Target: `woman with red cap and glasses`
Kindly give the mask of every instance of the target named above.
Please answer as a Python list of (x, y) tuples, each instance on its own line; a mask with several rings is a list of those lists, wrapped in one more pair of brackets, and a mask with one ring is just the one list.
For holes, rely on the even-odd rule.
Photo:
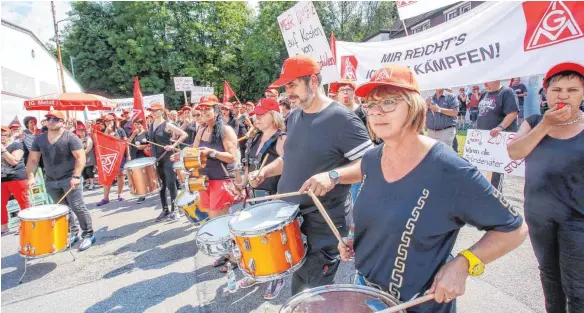
[(539, 264), (541, 282), (543, 286), (547, 312), (583, 312), (584, 308), (584, 113), (579, 107), (584, 100), (584, 66), (576, 63), (562, 63), (551, 68), (545, 76), (543, 86), (545, 90), (549, 108), (543, 115), (528, 116), (508, 146), (508, 151), (511, 158), (517, 160), (525, 159), (525, 213), (532, 245)]
[[(481, 275), (484, 266), (519, 246), (526, 238), (527, 228), (519, 214), (483, 176), (476, 168), (460, 157), (447, 145), (418, 133), (424, 128), (427, 108), (415, 78), (408, 66), (388, 65), (372, 75), (371, 81), (360, 86), (354, 92), (367, 100), (363, 107), (368, 116), (368, 124), (374, 135), (384, 140), (382, 144), (365, 152), (361, 161), (339, 172), (341, 184), (354, 183), (362, 179), (362, 185), (354, 207), (355, 238), (338, 245), (343, 260), (347, 261), (354, 255), (357, 272), (356, 283), (370, 286), (389, 293), (401, 301), (407, 301), (426, 292), (435, 295), (435, 300), (410, 308), (408, 312), (429, 313), (456, 312), (455, 298), (463, 294), (467, 277)], [(460, 229), (467, 224), (488, 231), (477, 243), (454, 258), (450, 255)]]
[(1, 186), (1, 232), (3, 234), (9, 231), (8, 224), (8, 215), (7, 206), (10, 195), (14, 196), (19, 205), (21, 210), (30, 207), (27, 184), (27, 175), (23, 157), (24, 155), (24, 148), (22, 142), (14, 140), (14, 137), (9, 127), (2, 126), (1, 133)]
[[(258, 130), (257, 134), (246, 142), (247, 149), (243, 161), (244, 166), (248, 166), (249, 172), (258, 171), (264, 159), (267, 158), (266, 164), (269, 164), (284, 154), (284, 145), (286, 137), (284, 120), (280, 113), (278, 102), (271, 98), (264, 98), (259, 101), (253, 112), (256, 117), (256, 121), (255, 125)], [(254, 182), (250, 182), (254, 188), (254, 198), (277, 193), (277, 187), (280, 175), (267, 178), (259, 185), (254, 185)], [(284, 279), (276, 279), (268, 283), (266, 290), (264, 294), (264, 299), (273, 299), (278, 296), (284, 284)], [(245, 278), (238, 284), (242, 288), (248, 288), (257, 284), (258, 282), (250, 278)]]
[[(127, 139), (126, 132), (121, 128), (120, 128), (118, 123), (117, 118), (114, 113), (109, 113), (104, 117), (105, 127), (104, 134), (114, 137), (118, 139), (126, 141)], [(125, 165), (126, 161), (131, 159), (129, 153), (127, 148), (119, 168), (117, 176), (118, 196), (117, 200), (120, 201), (124, 200), (121, 195), (123, 191), (124, 181), (124, 173), (123, 169)], [(97, 206), (102, 206), (109, 203), (109, 196), (111, 188), (111, 185), (104, 185), (104, 196), (102, 200), (97, 203)]]
[[(203, 209), (208, 210), (208, 214), (211, 219), (228, 214), (230, 208), (240, 196), (237, 191), (236, 188), (229, 175), (234, 171), (234, 165), (237, 155), (237, 139), (236, 134), (232, 127), (226, 125), (219, 107), (218, 98), (214, 95), (201, 97), (200, 103), (198, 107), (201, 113), (201, 120), (202, 124), (198, 129), (193, 147), (198, 147), (204, 155), (208, 156), (206, 167), (199, 170), (199, 174), (208, 176), (209, 182), (208, 190), (199, 191), (200, 199), (200, 204)], [(227, 272), (226, 262), (230, 262), (227, 256), (222, 256), (213, 263), (214, 267), (222, 266), (220, 272)], [(236, 263), (232, 262), (233, 268), (237, 267)]]

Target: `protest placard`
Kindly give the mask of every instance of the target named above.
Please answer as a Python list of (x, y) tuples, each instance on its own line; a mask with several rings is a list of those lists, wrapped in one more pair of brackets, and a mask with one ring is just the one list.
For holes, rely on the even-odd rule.
[(200, 98), (203, 96), (210, 95), (214, 94), (214, 87), (194, 86), (192, 87), (191, 88), (191, 103), (199, 103)]
[(507, 146), (510, 140), (514, 138), (515, 133), (511, 132), (501, 132), (496, 137), (492, 137), (489, 130), (483, 130), (469, 129), (467, 133), (466, 141), (464, 149), (464, 158), (474, 165), (480, 170), (502, 173), (517, 176), (525, 176), (525, 160), (511, 160), (507, 151)]
[(340, 80), (339, 73), (335, 65), (335, 62), (323, 28), (320, 21), (315, 8), (312, 2), (307, 2), (299, 1), (298, 3), (278, 17), (278, 21), (288, 53), (290, 57), (299, 54), (310, 56), (317, 60), (321, 66), (322, 82), (324, 84)]
[(427, 90), (507, 79), (511, 77), (523, 77), (544, 73), (555, 64), (568, 61), (584, 63), (584, 55), (581, 48), (584, 44), (584, 2), (538, 1), (512, 2), (513, 1), (485, 2), (468, 13), (437, 26), (409, 36), (386, 41), (374, 42), (354, 42), (336, 41), (336, 58), (341, 77), (354, 75), (360, 83), (369, 81), (375, 71), (387, 64), (398, 64), (410, 67), (422, 90)]
[(193, 82), (193, 78), (191, 77), (175, 77), (173, 78), (175, 87), (175, 91), (190, 91), (194, 84)]
[[(134, 98), (123, 98), (121, 99), (111, 99), (109, 100), (120, 105), (115, 110), (109, 111), (92, 111), (86, 112), (89, 120), (94, 120), (105, 114), (112, 112), (119, 116), (121, 115), (124, 109), (128, 110), (132, 113), (133, 109)], [(164, 98), (164, 94), (157, 94), (155, 95), (143, 96), (143, 105), (144, 109), (150, 108), (151, 104), (158, 102), (165, 105)]]

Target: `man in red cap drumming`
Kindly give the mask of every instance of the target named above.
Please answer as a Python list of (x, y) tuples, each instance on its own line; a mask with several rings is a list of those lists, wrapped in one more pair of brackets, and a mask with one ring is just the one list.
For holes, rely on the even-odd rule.
[[(350, 185), (339, 185), (339, 173), (345, 166), (359, 160), (367, 150), (373, 147), (367, 131), (361, 120), (350, 110), (327, 97), (322, 87), (321, 67), (313, 57), (297, 55), (284, 61), (280, 78), (271, 85), (275, 87), (284, 86), (286, 94), (292, 105), (299, 108), (289, 114), (287, 128), (287, 137), (284, 147), (284, 155), (279, 157), (259, 171), (249, 174), (253, 185), (259, 185), (268, 177), (281, 175), (277, 188), (278, 193), (311, 190), (322, 201), (339, 232), (345, 236), (348, 232), (345, 216), (351, 206), (349, 189)], [(299, 204), (303, 217), (302, 232), (307, 236), (308, 250), (305, 262), (292, 276), (292, 293), (296, 294), (304, 289), (331, 284), (339, 265), (337, 241), (331, 230), (325, 226), (325, 221), (308, 195), (286, 198), (287, 201)]]
[(32, 145), (26, 168), (28, 176), (28, 187), (32, 188), (35, 183), (35, 176), (41, 154), (45, 168), (45, 183), (47, 192), (55, 202), (60, 199), (69, 191), (62, 203), (71, 208), (69, 227), (70, 231), (69, 239), (72, 245), (79, 240), (79, 230), (75, 217), (77, 217), (81, 231), (81, 237), (82, 241), (79, 247), (80, 252), (90, 248), (96, 240), (93, 232), (91, 216), (84, 202), (83, 193), (81, 186), (81, 175), (86, 163), (85, 153), (81, 140), (71, 132), (64, 129), (65, 115), (59, 111), (49, 111), (46, 116), (48, 131), (36, 137)]

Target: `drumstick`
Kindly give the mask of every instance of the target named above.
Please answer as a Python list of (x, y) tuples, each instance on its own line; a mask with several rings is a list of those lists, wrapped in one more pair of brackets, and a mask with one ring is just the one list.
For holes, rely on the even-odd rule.
[(398, 312), (405, 309), (412, 307), (434, 299), (435, 295), (433, 294), (429, 294), (419, 298), (409, 301), (406, 302), (377, 312), (378, 313), (391, 313)]
[(320, 201), (317, 197), (312, 190), (308, 190), (308, 194), (313, 200), (316, 206), (327, 223), (328, 225), (331, 229), (338, 241), (344, 245), (344, 241), (343, 241), (341, 236), (333, 222)]
[(73, 187), (71, 187), (59, 200), (56, 204), (58, 205), (59, 204), (63, 201), (66, 197), (73, 189)]
[(278, 194), (267, 196), (249, 199), (245, 200), (248, 202), (258, 201), (269, 200), (285, 198), (285, 197), (298, 196), (303, 194), (305, 193), (301, 192), (297, 191), (298, 192), (292, 192), (288, 193)]
[[(158, 144), (150, 141), (146, 141), (149, 143), (156, 146), (163, 148), (165, 148), (165, 146), (163, 145)], [(173, 147), (174, 150), (179, 151), (181, 150), (177, 148), (175, 148)]]
[(268, 154), (265, 155), (267, 156), (265, 156), (259, 169), (258, 172), (262, 170), (262, 169), (266, 164), (268, 158)]

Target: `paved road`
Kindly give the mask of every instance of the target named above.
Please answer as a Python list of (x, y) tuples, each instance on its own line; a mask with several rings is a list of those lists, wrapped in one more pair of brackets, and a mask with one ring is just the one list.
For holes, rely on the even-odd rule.
[[(84, 252), (73, 251), (76, 260), (67, 252), (33, 261), (22, 284), (17, 283), (24, 268), (22, 259), (18, 254), (18, 236), (9, 235), (2, 237), (1, 282), (2, 311), (6, 313), (83, 312), (89, 313), (114, 312), (199, 312), (203, 313), (220, 312), (277, 312), (282, 304), (290, 297), (289, 280), (279, 298), (265, 302), (262, 297), (264, 290), (263, 286), (257, 286), (231, 294), (225, 294), (226, 277), (210, 266), (213, 259), (197, 252), (193, 227), (184, 218), (175, 222), (152, 223), (161, 210), (155, 207), (159, 202), (157, 197), (151, 197), (141, 205), (135, 204), (135, 199), (123, 202), (112, 202), (105, 207), (95, 208), (95, 202), (99, 201), (102, 190), (85, 192), (93, 216), (97, 239), (96, 246)], [(478, 279), (468, 279), (467, 294), (459, 299), (459, 312), (487, 313), (508, 312), (543, 312), (543, 299), (535, 259), (530, 245), (528, 241), (517, 250), (488, 266), (485, 274)], [(505, 193), (511, 201), (521, 207), (522, 199), (522, 180), (510, 178), (506, 183)], [(456, 246), (457, 251), (472, 245), (482, 234), (475, 229), (465, 228), (461, 233)], [(336, 279), (337, 283), (348, 283), (353, 270), (353, 263), (344, 263), (339, 271)]]

